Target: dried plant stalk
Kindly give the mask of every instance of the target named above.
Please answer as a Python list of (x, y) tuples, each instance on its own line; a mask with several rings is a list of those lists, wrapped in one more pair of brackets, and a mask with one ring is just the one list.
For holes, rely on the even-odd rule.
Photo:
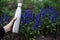
[(23, 0), (17, 0), (18, 3), (22, 3)]

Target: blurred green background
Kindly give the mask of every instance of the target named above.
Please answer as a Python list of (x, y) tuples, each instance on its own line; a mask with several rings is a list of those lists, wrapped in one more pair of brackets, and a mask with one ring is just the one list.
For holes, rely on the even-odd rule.
[[(51, 5), (55, 7), (59, 12), (60, 14), (60, 0), (23, 0), (23, 6), (22, 7), (23, 11), (28, 8), (30, 7), (31, 8), (35, 11), (35, 13), (39, 11), (40, 8), (45, 7), (51, 6)], [(13, 16), (17, 7), (17, 2), (16, 1), (18, 0), (1, 0), (0, 3), (0, 15), (3, 13), (7, 12), (12, 16)]]

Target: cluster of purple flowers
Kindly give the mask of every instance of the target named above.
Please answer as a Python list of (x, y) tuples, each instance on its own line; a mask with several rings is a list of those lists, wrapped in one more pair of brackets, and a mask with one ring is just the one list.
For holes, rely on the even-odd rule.
[[(51, 21), (53, 24), (58, 17), (58, 12), (54, 7), (50, 6), (49, 9), (48, 13), (50, 16)], [(51, 16), (52, 15), (54, 16)]]
[(54, 7), (50, 6), (50, 7), (45, 9), (43, 8), (41, 9), (39, 13), (35, 16), (34, 12), (32, 12), (34, 11), (30, 9), (26, 10), (25, 11), (22, 15), (22, 19), (21, 19), (23, 23), (29, 25), (31, 23), (29, 22), (34, 22), (33, 27), (34, 29), (38, 29), (40, 24), (41, 26), (44, 22), (43, 19), (46, 19), (44, 18), (49, 17), (51, 22), (52, 23), (56, 22), (55, 21), (58, 17), (58, 13), (56, 9)]
[(0, 24), (2, 24), (2, 26), (5, 22), (9, 23), (11, 19), (11, 18), (7, 13), (5, 14), (3, 15), (5, 16), (0, 16)]
[(29, 25), (32, 20), (33, 22), (34, 18), (34, 14), (33, 10), (28, 9), (30, 10), (25, 10), (24, 14), (23, 12), (21, 19), (22, 17), (21, 21), (25, 24)]
[(0, 17), (0, 24), (4, 24), (2, 23), (4, 22), (2, 17)]
[(5, 18), (6, 23), (7, 22), (10, 22), (11, 20), (10, 14), (9, 16), (7, 12), (4, 16)]

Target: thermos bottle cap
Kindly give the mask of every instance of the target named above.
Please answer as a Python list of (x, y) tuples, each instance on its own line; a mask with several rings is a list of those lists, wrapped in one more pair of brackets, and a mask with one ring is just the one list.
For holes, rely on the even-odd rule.
[(18, 7), (21, 7), (22, 5), (22, 3), (18, 3)]

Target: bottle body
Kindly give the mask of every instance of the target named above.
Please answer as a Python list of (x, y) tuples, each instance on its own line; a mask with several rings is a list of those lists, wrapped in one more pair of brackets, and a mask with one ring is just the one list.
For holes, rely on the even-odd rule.
[(12, 32), (17, 33), (18, 33), (19, 29), (19, 27), (21, 16), (22, 11), (21, 6), (23, 6), (19, 3), (15, 13), (15, 17), (17, 17), (17, 19), (14, 24), (13, 27), (13, 28)]

